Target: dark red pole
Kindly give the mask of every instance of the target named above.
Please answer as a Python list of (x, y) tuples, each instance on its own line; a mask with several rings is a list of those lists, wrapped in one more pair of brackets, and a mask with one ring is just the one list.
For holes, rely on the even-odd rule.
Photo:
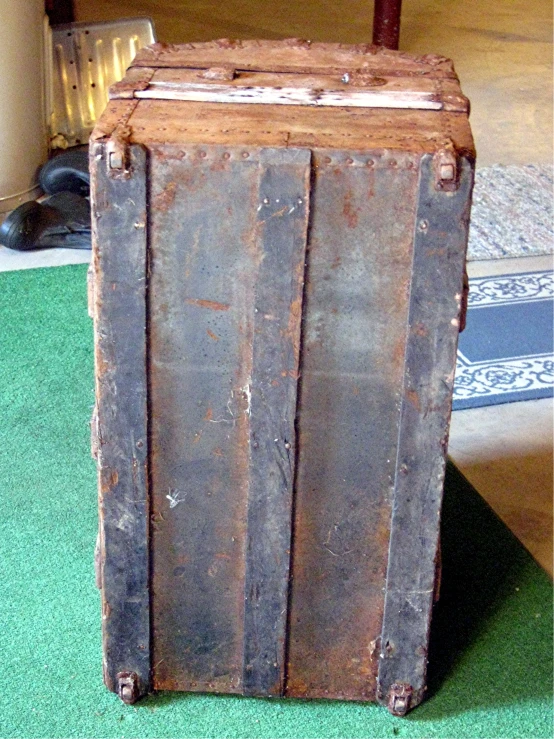
[(399, 46), (401, 8), (402, 0), (375, 0), (373, 30), (373, 44), (375, 45), (397, 50)]
[(75, 16), (73, 4), (73, 0), (46, 0), (45, 3), (47, 13), (51, 24), (58, 24), (74, 22), (75, 20)]

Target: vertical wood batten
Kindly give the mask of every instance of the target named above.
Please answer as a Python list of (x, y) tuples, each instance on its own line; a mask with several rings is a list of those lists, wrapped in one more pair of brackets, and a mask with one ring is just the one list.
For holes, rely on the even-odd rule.
[[(462, 158), (458, 189), (452, 193), (435, 189), (435, 175), (432, 155), (425, 155), (421, 161), (418, 208), (416, 213), (409, 325), (401, 422), (392, 507), (391, 532), (378, 682), (378, 696), (394, 712), (402, 713), (420, 702), (425, 690), (428, 639), (435, 586), (441, 507), (454, 376), (473, 173), (471, 163)], [(399, 711), (394, 709), (395, 694), (400, 695)]]
[(295, 426), (302, 300), (310, 191), (311, 151), (299, 149), (266, 149), (261, 151), (258, 220), (259, 268), (255, 286), (253, 352), (252, 372), (249, 393), (250, 440), (245, 599), (244, 660), (243, 682), (244, 692), (251, 695), (281, 695), (284, 687), (288, 586), (290, 557), (295, 449)]
[(131, 697), (135, 699), (148, 691), (150, 684), (150, 627), (148, 529), (148, 471), (146, 337), (146, 153), (140, 146), (129, 147), (127, 171), (115, 175), (108, 170), (108, 154), (106, 145), (97, 143), (91, 147), (94, 225), (93, 239), (96, 388), (98, 420), (98, 447), (102, 607), (104, 651), (104, 677), (108, 688), (121, 694), (122, 680), (131, 680)]

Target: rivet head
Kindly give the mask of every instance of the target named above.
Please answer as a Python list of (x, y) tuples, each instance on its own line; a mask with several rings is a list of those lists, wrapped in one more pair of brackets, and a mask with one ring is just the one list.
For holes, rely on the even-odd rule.
[(394, 715), (399, 716), (403, 716), (407, 713), (411, 706), (413, 691), (412, 686), (406, 683), (394, 683), (390, 688), (388, 698), (388, 710)]
[(428, 230), (429, 224), (427, 220), (423, 219), (419, 221), (418, 226), (418, 230), (424, 232)]
[(140, 696), (138, 675), (134, 672), (121, 672), (117, 674), (117, 692), (120, 698), (124, 703), (129, 704), (135, 703)]
[(249, 153), (247, 152), (243, 152), (242, 155), (242, 157), (246, 159), (247, 158), (249, 157)]
[(121, 699), (125, 702), (129, 703), (132, 699), (133, 694), (133, 690), (131, 686), (127, 685), (123, 685), (121, 689)]
[(113, 151), (109, 153), (109, 167), (112, 169), (123, 169), (123, 153), (120, 151)]
[(201, 158), (205, 158), (207, 155), (205, 151), (201, 151), (200, 150), (199, 155)]
[(453, 164), (449, 163), (445, 163), (440, 166), (440, 176), (441, 180), (450, 181), (455, 180), (455, 168)]

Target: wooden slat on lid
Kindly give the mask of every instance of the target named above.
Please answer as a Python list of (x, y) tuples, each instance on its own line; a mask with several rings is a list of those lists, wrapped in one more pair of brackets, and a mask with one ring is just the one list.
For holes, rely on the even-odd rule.
[(110, 88), (110, 99), (129, 98), (200, 102), (276, 105), (303, 105), (315, 107), (347, 107), (434, 110), (447, 110), (455, 112), (467, 112), (469, 108), (468, 100), (461, 94), (458, 82), (454, 80), (441, 81), (429, 78), (363, 76), (359, 78), (348, 75), (317, 75), (265, 72), (237, 72), (231, 80), (208, 79), (201, 70), (132, 68), (124, 80)]
[(247, 70), (319, 74), (342, 73), (355, 69), (364, 69), (375, 74), (387, 74), (391, 76), (424, 76), (457, 79), (451, 61), (441, 56), (433, 55), (417, 56), (365, 44), (351, 45), (311, 42), (298, 39), (272, 40), (237, 40), (221, 39), (216, 41), (175, 45), (157, 43), (141, 49), (131, 66), (140, 67), (206, 68), (229, 64), (238, 69)]

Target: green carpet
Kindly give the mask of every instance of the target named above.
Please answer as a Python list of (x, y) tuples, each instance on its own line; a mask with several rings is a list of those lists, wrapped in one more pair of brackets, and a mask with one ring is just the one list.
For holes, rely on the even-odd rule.
[(85, 265), (0, 273), (1, 332), (0, 347), (0, 484), (2, 493), (0, 611), (0, 737), (510, 737), (552, 737), (552, 587), (548, 578), (454, 467), (449, 468), (445, 494), (442, 597), (434, 618), (428, 700), (405, 719), (392, 718), (382, 707), (342, 702), (267, 700), (161, 693), (129, 709), (102, 685), (99, 598), (94, 586), (93, 555), (96, 530), (95, 467), (89, 455), (89, 419), (93, 402), (92, 331), (86, 308)]

